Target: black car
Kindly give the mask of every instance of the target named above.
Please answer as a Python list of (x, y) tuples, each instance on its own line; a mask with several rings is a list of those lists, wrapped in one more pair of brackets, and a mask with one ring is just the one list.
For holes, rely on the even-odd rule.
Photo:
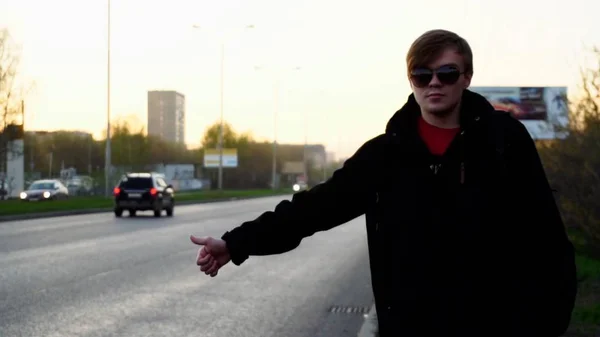
[(163, 210), (166, 211), (167, 216), (173, 216), (175, 203), (173, 187), (165, 182), (163, 178), (159, 175), (151, 173), (128, 173), (122, 178), (117, 187), (114, 188), (114, 195), (115, 199), (114, 212), (117, 217), (121, 217), (124, 210), (128, 210), (130, 216), (135, 216), (137, 211), (142, 211), (153, 210), (155, 217), (160, 217)]

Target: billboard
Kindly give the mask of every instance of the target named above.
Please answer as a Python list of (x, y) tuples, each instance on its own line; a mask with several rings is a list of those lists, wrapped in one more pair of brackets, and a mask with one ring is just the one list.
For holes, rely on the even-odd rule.
[[(220, 155), (218, 149), (204, 149), (204, 168), (219, 168), (219, 163)], [(238, 162), (237, 149), (223, 149), (223, 167), (228, 168), (234, 168), (238, 166)]]
[(303, 174), (305, 171), (305, 163), (302, 161), (287, 161), (283, 163), (283, 167), (281, 171), (282, 174)]
[(566, 99), (567, 91), (567, 87), (471, 87), (470, 90), (482, 95), (498, 110), (507, 111), (522, 122), (528, 130), (534, 139), (549, 139), (564, 138), (567, 134), (561, 131), (557, 131), (557, 128), (565, 128), (568, 124), (568, 109)]

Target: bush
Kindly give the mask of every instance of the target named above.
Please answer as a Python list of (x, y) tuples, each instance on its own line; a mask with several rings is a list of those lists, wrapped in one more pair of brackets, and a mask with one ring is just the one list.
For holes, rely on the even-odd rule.
[(568, 128), (569, 136), (563, 140), (559, 140), (540, 146), (540, 155), (544, 163), (547, 174), (553, 188), (557, 190), (557, 201), (560, 207), (566, 225), (572, 233), (578, 233), (579, 239), (586, 243), (581, 248), (600, 257), (598, 253), (600, 245), (600, 50), (594, 48), (593, 55), (598, 61), (598, 68), (582, 71), (581, 95), (570, 103), (570, 124)]

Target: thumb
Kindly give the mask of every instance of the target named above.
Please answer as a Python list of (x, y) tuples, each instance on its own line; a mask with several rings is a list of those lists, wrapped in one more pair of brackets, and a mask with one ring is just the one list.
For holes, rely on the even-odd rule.
[(197, 237), (193, 235), (190, 235), (190, 239), (194, 244), (201, 245), (206, 245), (208, 242), (209, 237)]

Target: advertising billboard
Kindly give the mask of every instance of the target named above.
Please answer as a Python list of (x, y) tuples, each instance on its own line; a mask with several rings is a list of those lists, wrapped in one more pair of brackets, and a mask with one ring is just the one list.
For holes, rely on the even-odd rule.
[[(218, 149), (204, 149), (204, 168), (219, 168), (219, 163), (220, 155)], [(223, 149), (223, 168), (234, 168), (238, 166), (238, 162), (237, 149)]]
[(551, 139), (564, 138), (566, 133), (557, 130), (565, 128), (568, 124), (568, 109), (566, 99), (567, 91), (567, 87), (471, 87), (470, 90), (482, 95), (498, 110), (507, 111), (522, 122), (528, 130), (534, 139)]

